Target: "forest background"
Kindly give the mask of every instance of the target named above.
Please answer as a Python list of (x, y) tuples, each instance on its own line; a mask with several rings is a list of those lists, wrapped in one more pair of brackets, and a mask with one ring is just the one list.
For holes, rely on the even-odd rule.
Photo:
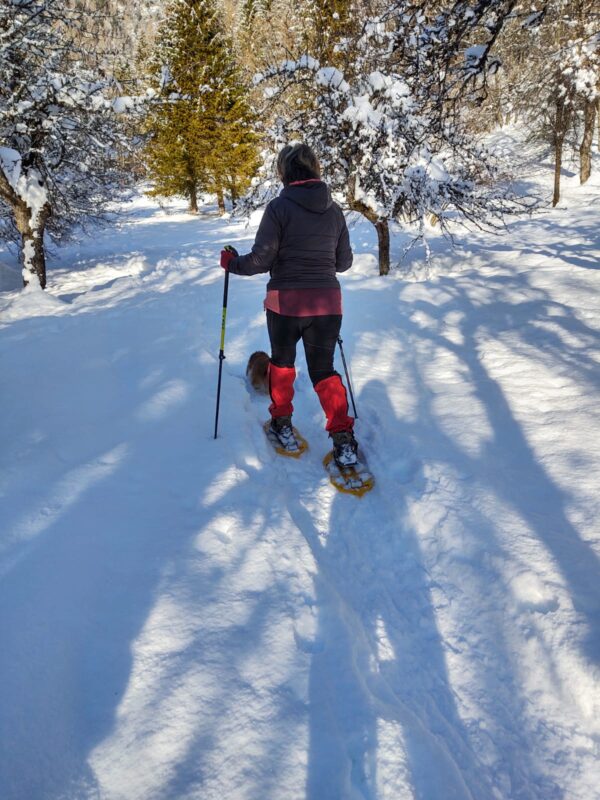
[(46, 249), (69, 238), (89, 222), (101, 222), (110, 204), (143, 180), (156, 197), (186, 196), (190, 213), (197, 213), (200, 193), (216, 194), (220, 211), (243, 213), (266, 202), (277, 190), (273, 158), (283, 143), (301, 139), (315, 147), (337, 202), (368, 219), (377, 228), (380, 275), (390, 272), (390, 222), (413, 227), (415, 242), (426, 242), (427, 226), (437, 226), (450, 237), (455, 222), (500, 231), (508, 216), (532, 210), (541, 201), (513, 188), (519, 177), (487, 150), (484, 137), (494, 129), (515, 121), (552, 149), (556, 169), (552, 205), (559, 202), (561, 170), (565, 156), (577, 159), (582, 184), (590, 178), (595, 129), (600, 143), (600, 13), (594, 0), (493, 0), (442, 2), (358, 0), (243, 0), (177, 0), (137, 4), (111, 0), (1, 0), (0, 19), (0, 237), (13, 243), (20, 253), (24, 285), (46, 286)]

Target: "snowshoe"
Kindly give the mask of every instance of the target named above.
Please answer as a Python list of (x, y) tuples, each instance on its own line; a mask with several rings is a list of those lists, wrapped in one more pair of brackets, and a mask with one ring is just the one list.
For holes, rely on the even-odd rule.
[(325, 456), (323, 463), (332, 483), (339, 491), (360, 497), (372, 489), (374, 485), (374, 478), (365, 463), (358, 456), (358, 445), (351, 430), (332, 434), (333, 450)]
[(327, 454), (323, 460), (323, 464), (329, 476), (331, 482), (336, 489), (341, 492), (351, 494), (360, 497), (372, 490), (375, 484), (374, 477), (365, 463), (359, 458), (354, 465), (344, 467), (340, 467), (336, 462), (333, 451)]

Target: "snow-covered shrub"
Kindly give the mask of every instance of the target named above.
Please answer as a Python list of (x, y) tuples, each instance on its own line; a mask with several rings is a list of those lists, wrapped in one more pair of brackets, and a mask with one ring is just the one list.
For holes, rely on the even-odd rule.
[(94, 23), (103, 13), (79, 9), (67, 0), (0, 0), (0, 219), (10, 214), (11, 224), (0, 227), (0, 235), (16, 237), (21, 247), (24, 284), (46, 286), (44, 233), (60, 239), (76, 224), (89, 217), (99, 217), (107, 202), (112, 200), (127, 180), (120, 163), (127, 140), (120, 118), (135, 106), (133, 99), (118, 98), (119, 87), (108, 72), (107, 59), (94, 51)]
[[(326, 178), (346, 208), (360, 212), (375, 225), (379, 239), (379, 265), (382, 275), (389, 271), (389, 220), (416, 223), (422, 231), (425, 218), (435, 218), (446, 234), (451, 217), (482, 226), (501, 226), (503, 215), (517, 208), (517, 201), (497, 181), (497, 168), (491, 156), (470, 132), (460, 103), (484, 93), (487, 73), (498, 68), (491, 46), (515, 3), (490, 0), (472, 8), (460, 2), (431, 13), (414, 3), (398, 0), (365, 19), (333, 50), (335, 65), (324, 63), (307, 52), (271, 65), (255, 78), (263, 86), (270, 105), (280, 110), (270, 131), (275, 147), (292, 139), (302, 139), (318, 152)], [(309, 101), (299, 108), (291, 100), (302, 86)], [(260, 181), (255, 188), (259, 197), (264, 194)]]

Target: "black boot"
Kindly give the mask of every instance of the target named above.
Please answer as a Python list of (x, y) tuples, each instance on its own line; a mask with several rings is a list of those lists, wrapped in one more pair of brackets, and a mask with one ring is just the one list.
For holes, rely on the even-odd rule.
[(273, 417), (271, 420), (270, 431), (278, 440), (285, 451), (292, 452), (300, 449), (294, 433), (291, 420), (291, 416), (284, 416), (280, 417)]
[(333, 454), (336, 464), (342, 469), (346, 467), (355, 466), (358, 462), (358, 458), (357, 454), (358, 444), (354, 437), (352, 429), (330, 434), (333, 441)]

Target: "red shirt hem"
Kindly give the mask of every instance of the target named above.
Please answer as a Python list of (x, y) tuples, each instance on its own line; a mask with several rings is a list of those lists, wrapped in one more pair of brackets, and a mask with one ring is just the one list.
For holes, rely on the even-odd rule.
[(264, 308), (285, 316), (309, 316), (342, 315), (342, 306), (341, 289), (333, 287), (321, 289), (294, 289), (268, 290), (264, 303)]

